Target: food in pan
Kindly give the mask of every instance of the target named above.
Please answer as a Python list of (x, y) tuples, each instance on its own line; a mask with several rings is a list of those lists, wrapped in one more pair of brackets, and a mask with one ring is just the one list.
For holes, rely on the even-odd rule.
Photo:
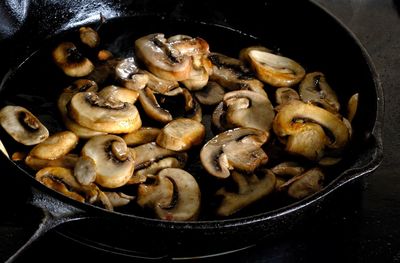
[(204, 38), (185, 35), (166, 36), (160, 33), (153, 33), (140, 37), (133, 43), (134, 55), (119, 58), (101, 47), (100, 35), (90, 27), (81, 27), (79, 31), (79, 42), (66, 41), (57, 44), (49, 55), (64, 74), (71, 78), (70, 85), (59, 90), (57, 105), (65, 130), (51, 134), (38, 118), (22, 105), (4, 107), (0, 112), (0, 125), (17, 141), (31, 148), (24, 153), (15, 154), (15, 160), (21, 160), (36, 172), (36, 179), (48, 187), (78, 201), (98, 205), (110, 210), (125, 206), (124, 212), (129, 213), (129, 207), (151, 211), (152, 216), (165, 220), (201, 220), (203, 210), (213, 210), (214, 218), (233, 216), (254, 204), (261, 205), (272, 197), (299, 200), (317, 192), (323, 187), (325, 172), (339, 163), (351, 139), (352, 131), (351, 123), (357, 111), (358, 94), (351, 96), (348, 105), (341, 105), (333, 87), (329, 85), (329, 77), (320, 72), (308, 72), (297, 62), (262, 46), (243, 47), (236, 58), (214, 51)]

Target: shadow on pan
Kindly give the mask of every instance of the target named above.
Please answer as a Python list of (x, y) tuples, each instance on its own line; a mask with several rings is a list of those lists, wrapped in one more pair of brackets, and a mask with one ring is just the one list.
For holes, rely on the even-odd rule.
[[(376, 169), (382, 158), (381, 132), (383, 117), (383, 94), (373, 66), (367, 54), (356, 38), (338, 21), (320, 7), (308, 1), (249, 1), (244, 4), (225, 1), (203, 1), (199, 3), (184, 1), (100, 1), (78, 1), (71, 3), (53, 1), (19, 2), (27, 9), (22, 19), (15, 19), (8, 0), (6, 10), (15, 29), (11, 34), (4, 34), (1, 51), (5, 60), (3, 72), (11, 68), (1, 86), (1, 106), (9, 104), (24, 105), (37, 115), (52, 132), (62, 129), (54, 104), (59, 90), (65, 87), (68, 79), (58, 78), (57, 72), (43, 53), (58, 39), (80, 25), (98, 21), (100, 12), (109, 21), (101, 27), (103, 38), (110, 49), (127, 54), (133, 49), (133, 40), (142, 35), (155, 32), (200, 36), (208, 41), (212, 50), (234, 56), (245, 46), (260, 44), (276, 50), (304, 65), (307, 71), (323, 71), (341, 99), (346, 100), (354, 93), (360, 93), (359, 111), (354, 122), (354, 139), (341, 166), (333, 171), (328, 185), (320, 192), (298, 202), (279, 207), (258, 208), (248, 214), (240, 214), (236, 217), (222, 220), (202, 220), (194, 222), (167, 222), (134, 215), (106, 211), (90, 205), (77, 203), (46, 188), (34, 180), (29, 171), (15, 163), (16, 172), (21, 180), (29, 181), (32, 191), (31, 203), (44, 211), (44, 218), (36, 233), (10, 260), (17, 258), (34, 240), (55, 227), (63, 235), (90, 246), (116, 253), (122, 252), (140, 258), (189, 257), (222, 253), (250, 246), (259, 240), (279, 236), (311, 218), (325, 203), (331, 193), (343, 185)], [(5, 144), (8, 149), (16, 150), (18, 146), (7, 140)], [(54, 87), (56, 78), (58, 87)]]

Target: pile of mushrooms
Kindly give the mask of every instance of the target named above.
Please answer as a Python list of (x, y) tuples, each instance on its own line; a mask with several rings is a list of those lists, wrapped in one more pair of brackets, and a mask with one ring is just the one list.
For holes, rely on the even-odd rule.
[[(351, 139), (352, 132), (351, 123), (357, 110), (358, 94), (349, 99), (347, 117), (342, 116), (342, 109), (335, 92), (322, 72), (307, 72), (299, 63), (261, 46), (248, 47), (240, 51), (237, 59), (210, 50), (208, 43), (203, 38), (184, 35), (166, 36), (160, 32), (137, 38), (134, 45), (134, 57), (115, 57), (110, 51), (102, 49), (99, 34), (90, 27), (81, 27), (79, 31), (80, 43), (63, 42), (54, 48), (52, 55), (54, 62), (73, 82), (62, 90), (56, 103), (66, 130), (51, 133), (29, 110), (19, 106), (6, 106), (0, 112), (0, 124), (11, 137), (30, 148), (12, 155), (13, 161), (22, 161), (36, 172), (36, 179), (48, 187), (77, 201), (98, 205), (110, 210), (130, 204), (151, 211), (155, 217), (164, 220), (196, 220), (201, 218), (202, 207), (208, 205), (201, 202), (203, 193), (202, 177), (211, 177), (221, 188), (212, 194), (221, 201), (215, 212), (218, 217), (230, 216), (257, 202), (268, 199), (269, 194), (299, 200), (322, 190), (326, 170), (340, 162), (342, 154)], [(198, 155), (201, 165), (198, 170), (190, 169)], [(80, 50), (89, 48), (98, 56), (83, 55)], [(204, 110), (213, 113), (205, 119)], [(281, 152), (280, 156), (269, 156), (275, 152)]]

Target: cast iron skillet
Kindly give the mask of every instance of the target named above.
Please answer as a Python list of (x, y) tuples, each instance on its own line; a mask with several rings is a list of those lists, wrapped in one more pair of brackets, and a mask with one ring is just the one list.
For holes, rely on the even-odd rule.
[[(13, 260), (36, 239), (53, 228), (63, 235), (86, 245), (125, 255), (150, 259), (169, 257), (181, 258), (216, 254), (244, 248), (264, 238), (271, 238), (288, 231), (310, 217), (322, 207), (331, 193), (343, 185), (375, 170), (382, 160), (383, 93), (373, 65), (365, 50), (353, 34), (324, 9), (309, 1), (288, 1), (276, 0), (235, 2), (227, 1), (168, 1), (148, 0), (119, 2), (115, 1), (74, 1), (70, 3), (43, 0), (32, 3), (18, 0), (18, 5), (10, 5), (6, 11), (10, 30), (1, 32), (4, 39), (1, 45), (6, 67), (11, 69), (5, 76), (0, 88), (1, 105), (16, 104), (28, 107), (35, 114), (54, 132), (60, 129), (54, 104), (59, 92), (65, 85), (61, 82), (59, 88), (52, 86), (51, 78), (46, 66), (48, 61), (42, 59), (43, 67), (34, 67), (29, 64), (42, 54), (38, 49), (44, 50), (63, 32), (86, 23), (97, 23), (100, 11), (109, 21), (101, 29), (112, 50), (128, 50), (133, 45), (124, 40), (155, 32), (163, 32), (167, 34), (180, 33), (202, 37), (208, 40), (212, 49), (236, 57), (240, 48), (254, 44), (261, 44), (277, 50), (303, 64), (307, 71), (323, 71), (337, 92), (342, 104), (354, 93), (360, 93), (360, 105), (354, 123), (354, 138), (341, 165), (330, 173), (328, 183), (323, 190), (303, 200), (278, 207), (259, 207), (229, 219), (210, 220), (206, 218), (195, 222), (167, 222), (140, 216), (108, 211), (91, 205), (78, 203), (48, 189), (36, 181), (24, 166), (14, 163), (17, 175), (31, 184), (32, 192), (31, 204), (42, 209), (44, 213), (43, 219), (34, 235), (9, 261)], [(11, 152), (17, 148), (10, 139), (3, 134), (2, 141)], [(32, 53), (32, 58), (21, 64)], [(121, 41), (114, 42), (119, 35)], [(14, 6), (18, 9), (8, 11)]]

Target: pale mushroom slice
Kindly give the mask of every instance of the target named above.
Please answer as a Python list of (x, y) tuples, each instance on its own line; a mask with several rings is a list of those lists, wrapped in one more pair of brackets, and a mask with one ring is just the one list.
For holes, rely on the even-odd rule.
[(80, 184), (73, 175), (71, 170), (61, 167), (47, 167), (38, 171), (35, 176), (36, 180), (37, 180), (48, 187), (60, 193), (77, 201), (82, 202), (88, 201), (92, 200), (97, 199), (98, 193), (98, 188), (94, 186), (84, 186)]
[(142, 123), (139, 113), (136, 107), (132, 104), (115, 100), (107, 100), (92, 92), (81, 92), (74, 95), (71, 100), (69, 106), (69, 114), (72, 118), (75, 121), (82, 126), (91, 129), (102, 132), (111, 133), (128, 133), (140, 128)]
[(194, 146), (199, 145), (203, 141), (205, 134), (205, 128), (203, 124), (197, 121), (190, 119), (184, 118), (180, 118), (170, 122), (162, 128), (160, 133), (157, 137), (156, 141), (158, 145), (167, 149), (175, 151), (184, 151), (188, 150)]
[(219, 178), (225, 178), (229, 177), (231, 173), (230, 170), (234, 169), (234, 165), (238, 166), (237, 168), (248, 171), (253, 171), (257, 166), (257, 165), (265, 162), (267, 157), (265, 153), (262, 151), (261, 147), (267, 140), (269, 136), (268, 132), (250, 128), (238, 128), (226, 131), (217, 135), (205, 144), (202, 148), (200, 154), (200, 158), (203, 166), (208, 173)]
[(297, 92), (297, 91), (289, 87), (282, 87), (275, 90), (275, 100), (277, 104), (282, 105), (283, 105), (287, 103), (292, 100), (300, 100), (300, 96)]
[(347, 111), (347, 118), (350, 123), (352, 122), (355, 116), (357, 111), (359, 98), (359, 94), (358, 93), (354, 93), (356, 94), (352, 95), (348, 102)]
[(74, 168), (74, 175), (76, 179), (80, 184), (85, 185), (89, 185), (94, 182), (95, 182), (96, 178), (96, 164), (94, 160), (87, 156), (80, 156), (76, 163), (75, 167)]
[[(159, 146), (155, 142), (151, 142), (130, 149), (131, 153), (136, 156), (134, 163), (135, 163), (134, 174), (130, 179), (128, 183), (131, 184), (135, 184), (146, 181), (146, 176), (152, 172), (150, 171), (157, 172), (163, 167), (169, 167), (182, 168), (185, 166), (187, 159), (187, 153), (181, 152), (172, 151)], [(164, 160), (170, 157), (174, 159)]]
[(35, 146), (30, 152), (29, 155), (40, 159), (51, 160), (57, 159), (65, 155), (75, 148), (78, 143), (79, 137), (70, 131), (63, 131), (53, 134), (44, 141)]
[(223, 54), (212, 52), (208, 57), (213, 64), (212, 73), (210, 76), (210, 80), (215, 81), (223, 87), (229, 90), (238, 90), (243, 89), (258, 90), (263, 89), (263, 83), (254, 77), (253, 73), (247, 68), (244, 65), (240, 60), (223, 55)]
[(209, 81), (204, 88), (198, 91), (194, 92), (194, 95), (201, 104), (206, 105), (211, 105), (209, 106), (215, 105), (221, 102), (223, 99), (225, 92), (224, 88), (216, 82), (212, 81)]
[(126, 134), (122, 137), (129, 147), (133, 147), (138, 145), (145, 144), (151, 142), (156, 141), (157, 137), (161, 131), (159, 128), (149, 127), (141, 127), (141, 128), (131, 133)]
[(320, 191), (322, 189), (325, 176), (322, 171), (318, 168), (312, 168), (301, 174), (291, 179), (281, 186), (281, 188), (286, 188), (289, 196), (298, 199), (302, 199), (310, 195)]
[(129, 57), (124, 59), (123, 59), (116, 64), (115, 69), (115, 74), (116, 78), (120, 81), (123, 86), (129, 89), (136, 90), (144, 88), (149, 81), (149, 77), (146, 73), (141, 71), (138, 67), (134, 57)]
[(97, 32), (93, 28), (89, 27), (80, 27), (79, 30), (79, 34), (81, 42), (85, 44), (91, 48), (94, 48), (99, 45), (100, 41), (100, 38)]
[[(330, 139), (325, 141), (327, 141), (326, 146), (333, 149), (341, 149), (345, 147), (349, 140), (350, 135), (348, 127), (346, 125), (337, 115), (317, 106), (297, 100), (292, 100), (281, 108), (275, 117), (273, 124), (273, 129), (276, 135), (283, 138), (287, 136), (293, 136), (311, 129), (314, 129), (313, 133), (318, 136), (314, 138), (309, 138), (309, 142), (313, 143), (314, 139), (317, 143), (323, 141), (320, 137), (322, 129), (315, 130), (317, 124), (325, 129), (329, 130), (329, 134), (325, 137)], [(313, 146), (309, 145), (310, 152)]]
[(282, 186), (290, 179), (300, 175), (305, 171), (305, 168), (301, 167), (297, 162), (283, 162), (279, 164), (278, 164), (271, 169), (271, 171), (275, 174), (276, 178), (276, 187), (275, 185), (276, 190), (280, 191), (284, 188)]
[(310, 102), (317, 105), (322, 107), (334, 113), (339, 112), (340, 106), (337, 96), (334, 90), (330, 86), (326, 80), (325, 75), (320, 72), (313, 72), (307, 74), (301, 82), (299, 86), (299, 92), (301, 100), (305, 102)]
[(259, 94), (255, 92), (247, 90), (240, 90), (236, 91), (232, 91), (225, 94), (223, 99), (226, 110), (226, 116), (225, 114), (226, 122), (232, 127), (245, 127), (254, 128), (266, 131), (270, 131), (275, 114), (273, 107), (271, 103), (267, 97)]
[(255, 72), (258, 78), (264, 82), (273, 86), (278, 87), (285, 87), (292, 86), (300, 82), (303, 78), (305, 74), (305, 71), (303, 67), (295, 61), (289, 58), (282, 56), (277, 55), (270, 52), (257, 49), (253, 49), (248, 52), (249, 63)]
[(52, 55), (54, 61), (57, 66), (62, 69), (65, 74), (71, 77), (81, 77), (89, 75), (93, 70), (95, 68), (92, 62), (87, 58), (82, 55), (75, 45), (71, 42), (62, 42), (53, 50)]
[(183, 55), (167, 41), (163, 34), (157, 33), (155, 34), (151, 34), (140, 38), (135, 41), (135, 52), (139, 59), (147, 66), (148, 70), (158, 77), (169, 80), (180, 81), (188, 79), (191, 69), (191, 56)]
[[(153, 209), (157, 217), (164, 220), (175, 221), (179, 221), (196, 220), (200, 211), (201, 195), (199, 185), (193, 176), (184, 170), (175, 168), (167, 168), (162, 170), (157, 174), (158, 184), (154, 185), (147, 185), (143, 184), (139, 185), (137, 201), (140, 206)], [(171, 184), (172, 186), (172, 197), (171, 194)], [(161, 187), (165, 186), (165, 190)]]
[(125, 185), (133, 174), (134, 168), (134, 157), (124, 141), (121, 137), (113, 135), (102, 135), (93, 137), (82, 147), (82, 156), (86, 156), (90, 158), (95, 162), (96, 168), (96, 178), (95, 182), (99, 185), (108, 188), (116, 188)]
[(124, 206), (128, 204), (135, 199), (135, 197), (130, 195), (125, 194), (121, 192), (104, 192), (104, 193), (107, 197), (112, 207), (119, 207)]
[(267, 170), (263, 175), (259, 177), (255, 174), (247, 175), (241, 174), (235, 171), (232, 174), (232, 178), (237, 185), (239, 191), (235, 192), (229, 192), (226, 188), (222, 188), (217, 191), (216, 195), (222, 196), (222, 201), (217, 210), (217, 215), (226, 217), (231, 215), (243, 209), (253, 203), (263, 198), (273, 192), (275, 188), (276, 181), (276, 177), (271, 171)]
[(9, 135), (16, 141), (23, 144), (28, 146), (35, 145), (42, 142), (48, 138), (49, 133), (46, 127), (41, 123), (39, 119), (35, 117), (32, 113), (25, 108), (18, 106), (6, 106), (0, 110), (0, 124)]
[(34, 170), (39, 170), (48, 167), (61, 167), (69, 169), (74, 169), (79, 158), (78, 155), (74, 154), (67, 154), (62, 156), (57, 159), (51, 160), (41, 159), (30, 155), (26, 156), (25, 160), (25, 164), (29, 167)]
[(110, 85), (104, 88), (97, 94), (107, 101), (119, 101), (134, 104), (139, 96), (139, 92), (138, 91), (126, 88), (113, 85)]

